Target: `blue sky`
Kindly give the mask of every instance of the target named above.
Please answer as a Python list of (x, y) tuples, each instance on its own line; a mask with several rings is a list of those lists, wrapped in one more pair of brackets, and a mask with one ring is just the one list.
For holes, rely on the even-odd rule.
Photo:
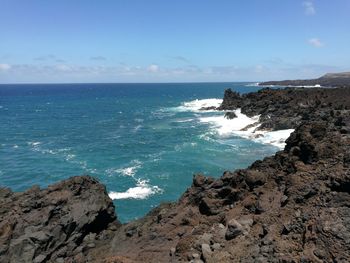
[(116, 0), (112, 1), (66, 0), (54, 1), (40, 0), (0, 0), (0, 83), (103, 82), (181, 82), (222, 81), (258, 81), (276, 79), (317, 77), (327, 72), (350, 71), (350, 0), (344, 0), (254, 0), (171, 0)]

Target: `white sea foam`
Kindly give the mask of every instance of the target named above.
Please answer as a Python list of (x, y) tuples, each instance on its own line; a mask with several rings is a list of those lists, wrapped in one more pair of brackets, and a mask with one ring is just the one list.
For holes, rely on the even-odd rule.
[(287, 139), (294, 130), (295, 129), (284, 129), (286, 130), (281, 130), (266, 132), (259, 132), (264, 136), (254, 139), (254, 140), (258, 142), (266, 144), (270, 144), (280, 148), (281, 149), (283, 149), (284, 148), (286, 139)]
[(129, 167), (118, 169), (115, 171), (117, 172), (127, 176), (131, 176), (135, 174), (137, 169), (137, 167), (135, 166), (133, 167)]
[(109, 193), (109, 197), (114, 200), (123, 199), (145, 199), (150, 196), (159, 193), (163, 192), (163, 190), (157, 186), (151, 186), (147, 180), (143, 180), (139, 179), (137, 182), (136, 186), (134, 187), (129, 188), (127, 191), (123, 192), (111, 192)]
[(134, 127), (133, 132), (135, 133), (144, 126), (140, 125), (138, 125)]
[(222, 115), (222, 116), (199, 117), (200, 122), (204, 123), (208, 123), (212, 125), (215, 130), (220, 137), (225, 137), (230, 136), (234, 133), (241, 130), (249, 125), (253, 124), (258, 123), (259, 119), (259, 115), (251, 118), (243, 114), (242, 114), (240, 109), (238, 109), (234, 111), (237, 117), (238, 118), (230, 119), (229, 119)]
[(77, 156), (73, 154), (67, 154), (65, 158), (66, 161), (69, 161), (75, 158)]
[[(223, 116), (219, 116), (203, 117), (199, 118), (200, 122), (205, 123), (212, 125), (212, 131), (218, 136), (222, 138), (226, 138), (234, 135), (249, 139), (259, 143), (268, 144), (273, 145), (282, 149), (283, 149), (285, 145), (285, 141), (290, 135), (294, 130), (290, 129), (274, 131), (268, 131), (256, 130), (261, 125), (259, 122), (259, 116), (249, 117), (241, 113), (241, 109), (237, 109), (235, 113), (237, 117), (233, 119), (228, 119)], [(250, 126), (248, 129), (244, 129), (249, 125)], [(202, 138), (206, 138), (204, 134)]]
[(179, 119), (174, 122), (181, 123), (191, 122), (195, 119), (190, 118), (188, 119)]
[(259, 82), (255, 82), (257, 83), (250, 83), (244, 86), (249, 87), (258, 87), (259, 86)]
[(34, 147), (39, 145), (42, 143), (40, 142), (28, 142), (28, 144)]
[(133, 177), (136, 173), (139, 168), (141, 168), (142, 164), (143, 163), (138, 160), (133, 160), (131, 163), (132, 166), (124, 167), (116, 169), (117, 168), (111, 168), (106, 170), (107, 175), (112, 176), (116, 174), (119, 174), (125, 176), (129, 176)]
[(266, 87), (264, 88), (268, 87), (271, 88), (278, 87), (276, 88), (280, 87), (284, 87), (301, 88), (326, 88), (326, 87), (319, 84), (314, 84), (316, 85), (258, 85), (261, 87)]
[(221, 104), (223, 100), (221, 99), (213, 98), (209, 98), (211, 99), (198, 99), (191, 101), (182, 103), (182, 105), (175, 108), (174, 109), (174, 110), (179, 111), (191, 111), (195, 112), (200, 111), (201, 108), (208, 107), (219, 107)]

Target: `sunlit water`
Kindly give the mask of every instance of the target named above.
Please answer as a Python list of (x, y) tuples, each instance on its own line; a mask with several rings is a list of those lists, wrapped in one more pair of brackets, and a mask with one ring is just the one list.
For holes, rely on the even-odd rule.
[(202, 106), (220, 105), (226, 87), (242, 93), (258, 90), (258, 87), (249, 87), (244, 83), (199, 83), (197, 84), (86, 84), (64, 85), (0, 85), (0, 184), (11, 188), (15, 191), (22, 191), (35, 184), (43, 187), (74, 175), (88, 174), (98, 178), (105, 185), (116, 206), (118, 216), (121, 221), (125, 222), (143, 215), (161, 202), (175, 200), (190, 186), (193, 174), (198, 173), (219, 177), (223, 171), (246, 167), (254, 161), (272, 154), (278, 150), (276, 146), (231, 132), (234, 127), (228, 126), (222, 112), (205, 112), (197, 110)]

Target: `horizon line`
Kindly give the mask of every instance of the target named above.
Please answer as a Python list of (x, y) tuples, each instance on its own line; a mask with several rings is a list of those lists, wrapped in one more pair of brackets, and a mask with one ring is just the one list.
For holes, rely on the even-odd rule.
[(57, 82), (41, 83), (37, 83), (33, 82), (33, 83), (29, 82), (19, 83), (0, 83), (0, 85), (70, 85), (91, 84), (188, 84), (215, 83), (261, 83), (258, 81), (196, 81), (192, 82)]

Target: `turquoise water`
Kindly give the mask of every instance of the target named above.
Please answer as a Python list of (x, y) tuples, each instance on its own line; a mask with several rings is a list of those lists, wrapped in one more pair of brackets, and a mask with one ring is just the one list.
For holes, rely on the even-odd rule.
[(0, 85), (0, 184), (11, 188), (15, 191), (22, 191), (35, 184), (43, 187), (74, 175), (88, 174), (97, 177), (106, 187), (114, 201), (119, 219), (124, 222), (140, 217), (161, 202), (176, 200), (191, 183), (193, 174), (198, 172), (216, 177), (222, 176), (223, 171), (246, 167), (254, 161), (276, 152), (277, 147), (258, 143), (235, 136), (221, 136), (210, 123), (200, 122), (201, 118), (211, 116), (222, 116), (224, 113), (200, 112), (193, 105), (200, 104), (202, 99), (222, 99), (225, 89), (230, 88), (242, 93), (256, 91), (258, 87), (247, 87), (245, 83), (197, 83), (195, 84), (85, 84), (63, 85)]

